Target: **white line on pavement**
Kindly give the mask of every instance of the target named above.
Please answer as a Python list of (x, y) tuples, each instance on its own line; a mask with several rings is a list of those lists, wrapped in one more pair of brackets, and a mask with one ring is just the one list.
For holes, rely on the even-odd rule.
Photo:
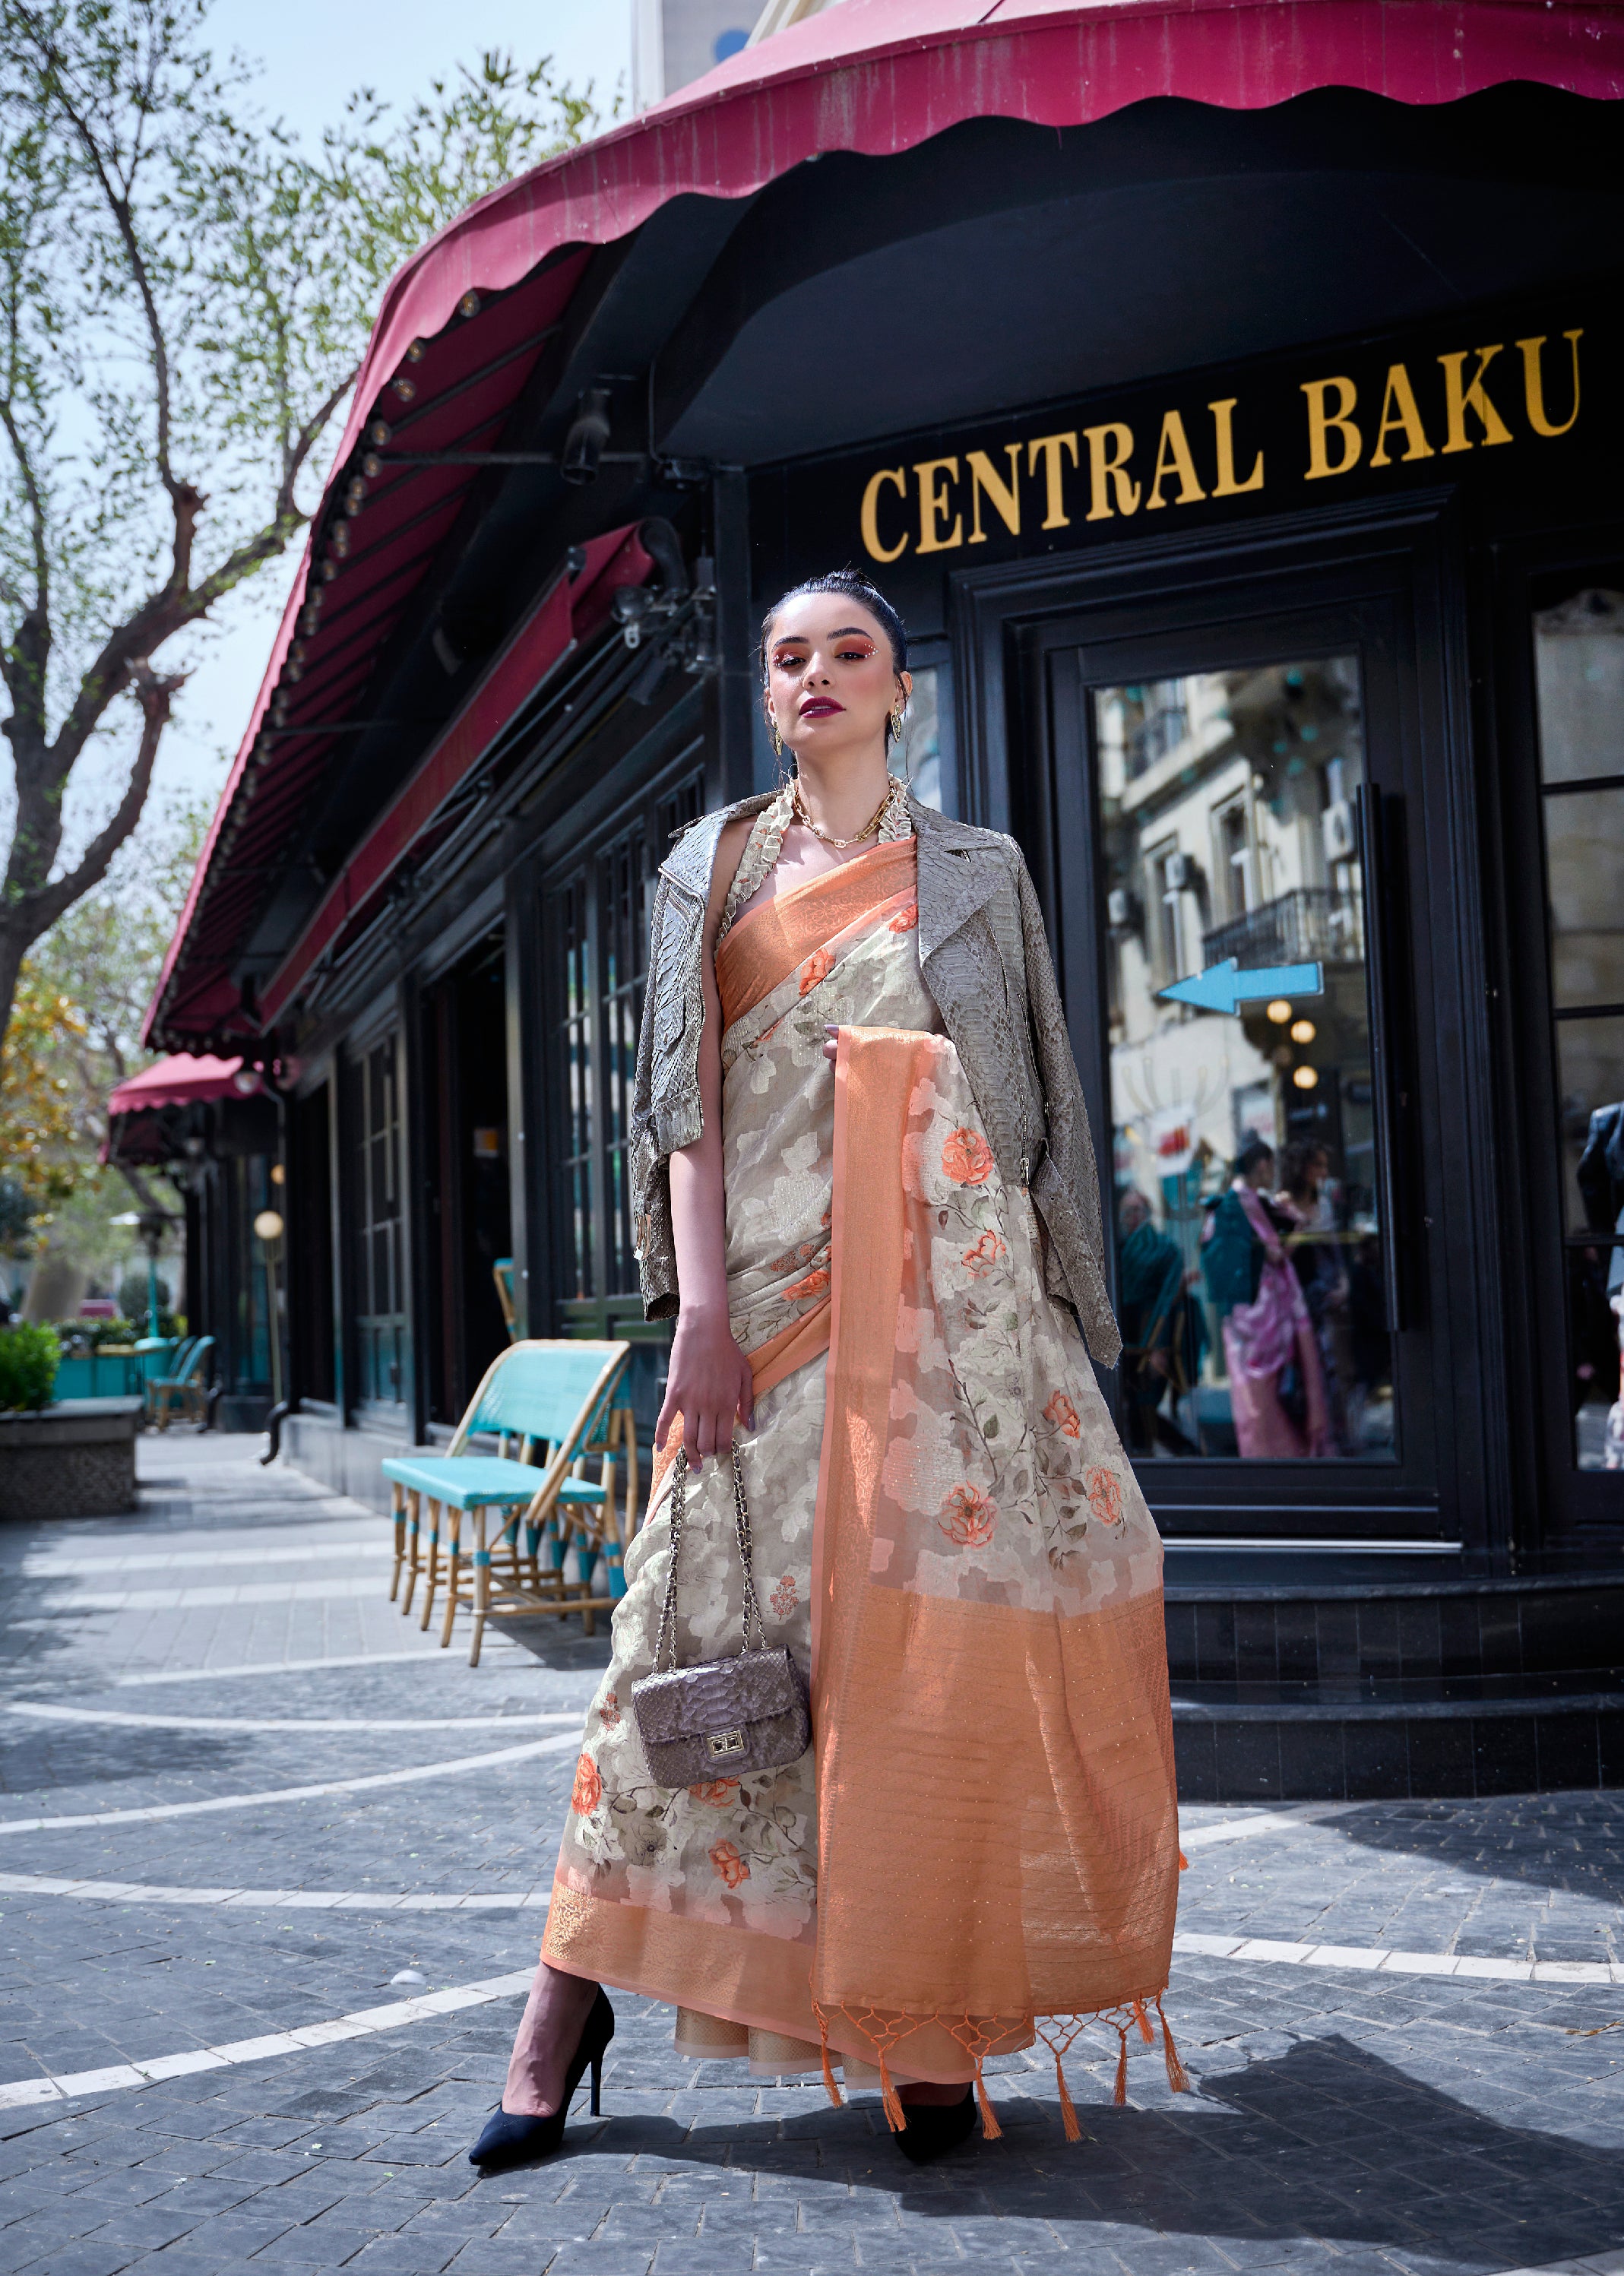
[(109, 2093), (208, 2069), (291, 2053), (389, 2030), (529, 1991), (535, 1970), (528, 1969), (366, 2010), (281, 2033), (100, 2069), (0, 2083), (0, 2109), (43, 2103), (75, 2096)]
[(1271, 1962), (1362, 1971), (1556, 1984), (1624, 1984), (1624, 1963), (1496, 1959), (1439, 1953), (1413, 1953), (1382, 1947), (1339, 1946), (1263, 1938), (1246, 1938), (1192, 1932), (1177, 1932), (1172, 1939), (1174, 1954), (1246, 1961)]
[(495, 1729), (581, 1723), (581, 1711), (449, 1718), (285, 1719), (150, 1714), (107, 1709), (80, 1708), (55, 1703), (19, 1701), (10, 1703), (10, 1712), (44, 1720), (152, 1728), (193, 1729), (227, 1732), (328, 1733), (339, 1732), (419, 1732), (445, 1729)]
[(1185, 1851), (1270, 1831), (1298, 1830), (1303, 1821), (1275, 1814), (1262, 1814), (1223, 1821), (1180, 1830), (1180, 1845)]
[[(110, 2093), (211, 2068), (263, 2060), (389, 2030), (529, 1992), (535, 1972), (527, 1969), (345, 2015), (286, 2032), (88, 2071), (42, 2076), (0, 2084), (0, 2108), (34, 2105), (74, 2097)], [(1624, 2268), (1624, 2253), (1608, 2253), (1552, 2266), (1591, 2276), (1618, 2276)], [(1545, 2271), (1518, 2271), (1507, 2276), (1548, 2276)]]
[(344, 1792), (381, 1787), (468, 1771), (482, 1771), (533, 1757), (570, 1750), (579, 1745), (578, 1736), (573, 1733), (492, 1752), (395, 1771), (297, 1787), (133, 1809), (72, 1815), (0, 1820), (0, 1834), (150, 1822), (186, 1815), (290, 1802)]
[(309, 1602), (382, 1596), (382, 1577), (375, 1572), (360, 1575), (274, 1582), (252, 1582), (121, 1590), (82, 1589), (45, 1598), (42, 1609), (58, 1615), (98, 1612), (170, 1611)]
[[(330, 1668), (368, 1667), (408, 1662), (442, 1667), (467, 1667), (461, 1657), (426, 1642), (422, 1646), (404, 1651), (368, 1653), (194, 1668), (147, 1671), (122, 1674), (115, 1680), (118, 1687), (316, 1672)], [(488, 1630), (482, 1656), (486, 1662), (496, 1657), (522, 1659), (528, 1667), (535, 1664), (519, 1644), (499, 1634), (493, 1637)]]
[(148, 1570), (194, 1568), (214, 1569), (226, 1566), (252, 1566), (392, 1554), (392, 1541), (376, 1533), (351, 1541), (264, 1546), (235, 1550), (204, 1548), (82, 1557), (49, 1551), (25, 1559), (22, 1567), (24, 1578), (65, 1578)]
[(429, 1911), (547, 1908), (550, 1901), (550, 1885), (516, 1893), (398, 1893), (383, 1890), (342, 1891), (191, 1887), (76, 1879), (46, 1875), (0, 1873), (0, 1896), (45, 1896), (106, 1902), (196, 1906), (227, 1906), (248, 1909), (360, 1909)]

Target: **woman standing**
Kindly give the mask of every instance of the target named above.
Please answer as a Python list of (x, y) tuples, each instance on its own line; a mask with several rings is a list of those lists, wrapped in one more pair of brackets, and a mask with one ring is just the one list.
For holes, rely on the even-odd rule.
[[(1306, 1299), (1283, 1243), (1293, 1219), (1277, 1219), (1265, 1195), (1275, 1181), (1275, 1154), (1264, 1141), (1253, 1137), (1233, 1165), (1229, 1191), (1212, 1207), (1203, 1236), (1203, 1262), (1209, 1298), (1218, 1313), (1238, 1451), (1244, 1459), (1329, 1456), (1335, 1452), (1318, 1350)], [(1288, 1378), (1297, 1396), (1288, 1404)]]
[[(649, 1519), (629, 1553), (611, 1664), (589, 1711), (539, 1969), (498, 2111), (471, 2156), (488, 2164), (557, 2143), (573, 2087), (614, 2029), (603, 1981), (671, 2003), (683, 2052), (741, 2058), (769, 2076), (809, 2069), (879, 2089), (900, 2148), (923, 2158), (995, 2118), (980, 2082), (983, 2057), (1047, 2040), (1057, 2059), (1095, 2015), (1127, 2032), (1166, 1986), (1179, 1861), (1157, 1536), (1104, 1409), (1088, 1357), (1115, 1362), (1092, 1149), (1033, 887), (1013, 842), (920, 808), (886, 767), (911, 689), (902, 625), (877, 591), (848, 571), (797, 588), (768, 615), (761, 649), (766, 718), (791, 771), (781, 788), (697, 823), (662, 869), (639, 1054), (635, 1178), (643, 1294), (649, 1316), (678, 1316)], [(650, 1671), (671, 1559), (671, 1491), (679, 1440), (687, 1476), (676, 1635), (679, 1665), (739, 1651), (746, 1618), (729, 1448), (748, 1503), (764, 1635), (810, 1673), (815, 1746), (785, 1767), (670, 1790), (653, 1783), (632, 1716), (632, 1686)]]

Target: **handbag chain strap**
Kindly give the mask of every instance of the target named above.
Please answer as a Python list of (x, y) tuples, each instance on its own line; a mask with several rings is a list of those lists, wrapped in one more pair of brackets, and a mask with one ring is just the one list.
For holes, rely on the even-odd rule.
[[(671, 1554), (668, 1576), (654, 1654), (652, 1673), (660, 1673), (669, 1642), (672, 1668), (676, 1666), (675, 1620), (679, 1562), (686, 1520), (686, 1487), (687, 1470), (686, 1449), (680, 1446), (675, 1457), (671, 1500)], [(753, 1578), (753, 1537), (736, 1443), (731, 1449), (736, 1537), (742, 1564), (744, 1610), (744, 1647), (749, 1651), (753, 1628), (756, 1638), (755, 1649), (764, 1648), (764, 1633)]]

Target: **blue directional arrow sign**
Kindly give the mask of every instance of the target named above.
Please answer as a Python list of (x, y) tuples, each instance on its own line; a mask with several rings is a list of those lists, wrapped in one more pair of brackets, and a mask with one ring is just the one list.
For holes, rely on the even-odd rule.
[(1317, 997), (1324, 993), (1322, 966), (1317, 962), (1243, 970), (1233, 958), (1159, 990), (1160, 997), (1188, 1003), (1201, 1008), (1233, 1015), (1241, 1002), (1263, 998)]

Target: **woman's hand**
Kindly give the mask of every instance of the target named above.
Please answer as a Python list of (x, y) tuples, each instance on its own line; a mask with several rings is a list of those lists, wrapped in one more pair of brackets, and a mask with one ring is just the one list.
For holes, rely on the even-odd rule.
[(690, 1469), (697, 1471), (704, 1459), (731, 1447), (735, 1418), (749, 1429), (753, 1421), (753, 1388), (750, 1365), (731, 1332), (725, 1312), (685, 1308), (679, 1313), (672, 1345), (665, 1395), (656, 1428), (655, 1445), (663, 1449), (672, 1422), (679, 1412), (683, 1419), (683, 1444)]
[(831, 1023), (826, 1025), (825, 1032), (827, 1039), (823, 1048), (826, 1061), (833, 1066), (837, 1060), (839, 1030), (838, 1024)]

